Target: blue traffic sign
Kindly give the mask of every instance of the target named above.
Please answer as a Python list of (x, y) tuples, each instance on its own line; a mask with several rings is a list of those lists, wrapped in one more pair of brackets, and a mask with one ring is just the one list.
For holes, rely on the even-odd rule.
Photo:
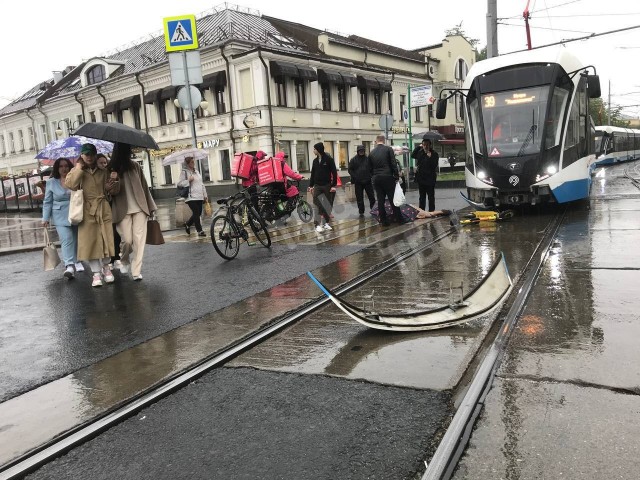
[(184, 15), (179, 17), (170, 17), (162, 19), (164, 23), (165, 43), (165, 50), (168, 52), (196, 49), (198, 48), (198, 42), (196, 28), (196, 21), (194, 15)]

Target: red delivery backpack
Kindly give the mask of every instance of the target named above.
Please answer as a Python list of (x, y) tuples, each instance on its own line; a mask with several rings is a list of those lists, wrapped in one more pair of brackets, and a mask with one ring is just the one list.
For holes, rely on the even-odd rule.
[(232, 176), (247, 180), (251, 178), (251, 166), (253, 161), (253, 157), (251, 155), (243, 153), (235, 153), (233, 161), (231, 167), (231, 176)]
[(284, 182), (285, 179), (281, 160), (270, 157), (266, 159), (258, 161), (258, 182), (261, 187), (276, 182)]

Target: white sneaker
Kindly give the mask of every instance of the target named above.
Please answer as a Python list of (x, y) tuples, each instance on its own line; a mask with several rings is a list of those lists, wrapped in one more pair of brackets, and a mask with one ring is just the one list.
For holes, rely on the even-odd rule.
[(331, 226), (327, 223), (325, 223), (323, 228), (325, 228), (323, 229), (329, 231), (333, 230)]
[(315, 231), (318, 233), (322, 233), (324, 230), (323, 226), (322, 225), (318, 225), (315, 227)]
[(64, 274), (63, 272), (63, 276), (67, 279), (70, 280), (74, 278), (74, 266), (72, 265), (68, 265), (66, 268)]
[(102, 276), (100, 273), (94, 273), (93, 276), (92, 287), (100, 287), (103, 285)]
[(104, 281), (107, 283), (112, 283), (116, 280), (115, 279), (108, 265), (104, 265), (102, 270), (103, 278), (104, 276)]
[(141, 281), (143, 278), (142, 274), (135, 276), (133, 276), (133, 280), (136, 281)]
[(122, 263), (121, 260), (115, 260), (112, 265), (113, 265), (113, 269), (114, 268), (120, 269), (122, 267)]
[(81, 262), (77, 262), (76, 264), (75, 262), (75, 271), (78, 272), (82, 272), (84, 271), (84, 267), (82, 263)]
[(119, 261), (120, 263), (118, 267), (120, 271), (121, 274), (125, 274), (129, 273), (130, 267), (131, 266), (127, 263)]

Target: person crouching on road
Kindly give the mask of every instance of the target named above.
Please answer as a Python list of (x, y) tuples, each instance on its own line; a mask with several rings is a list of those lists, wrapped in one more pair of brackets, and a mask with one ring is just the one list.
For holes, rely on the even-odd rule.
[(92, 144), (82, 144), (81, 154), (77, 161), (75, 166), (67, 175), (65, 182), (67, 188), (74, 190), (83, 189), (83, 220), (78, 226), (78, 250), (77, 257), (78, 261), (89, 261), (93, 274), (92, 287), (99, 287), (103, 285), (103, 281), (110, 284), (114, 281), (114, 277), (109, 267), (110, 260), (114, 253), (114, 246), (111, 209), (107, 199), (107, 195), (115, 195), (119, 192), (120, 186), (119, 181), (110, 179), (106, 171), (96, 167), (97, 154), (96, 147)]
[(364, 192), (366, 192), (369, 203), (369, 208), (372, 209), (375, 203), (375, 199), (373, 187), (371, 180), (371, 173), (369, 167), (369, 159), (365, 152), (365, 148), (362, 144), (357, 147), (357, 155), (350, 159), (348, 166), (348, 172), (351, 177), (351, 181), (354, 185), (357, 204), (360, 217), (364, 217), (365, 208), (364, 205)]
[(150, 193), (143, 171), (139, 164), (131, 159), (131, 144), (115, 143), (109, 168), (114, 173), (120, 178), (120, 191), (112, 197), (113, 218), (117, 231), (121, 238), (120, 255), (121, 264), (120, 271), (124, 273), (130, 270), (134, 281), (142, 281), (142, 262), (146, 240), (148, 218), (158, 209)]
[[(328, 222), (331, 215), (331, 205), (329, 197), (331, 191), (335, 192), (335, 188), (337, 180), (337, 171), (334, 159), (324, 151), (324, 144), (320, 142), (314, 145), (314, 153), (316, 157), (313, 161), (311, 170), (309, 190), (312, 192), (314, 204), (316, 208), (314, 222), (318, 233), (332, 229)], [(322, 224), (323, 218), (326, 223)]]
[(82, 267), (82, 263), (76, 263), (77, 247), (77, 225), (71, 225), (68, 219), (69, 213), (69, 207), (71, 191), (65, 185), (67, 175), (73, 167), (71, 161), (66, 158), (59, 158), (54, 163), (52, 170), (52, 176), (47, 181), (43, 203), (43, 214), (42, 223), (45, 228), (48, 228), (51, 219), (61, 241), (62, 259), (65, 266), (64, 277), (70, 280), (74, 278), (74, 274), (76, 269), (75, 265)]
[(189, 194), (185, 201), (192, 211), (192, 215), (189, 220), (185, 223), (185, 231), (190, 236), (190, 227), (194, 225), (199, 236), (204, 237), (206, 236), (201, 224), (201, 218), (204, 201), (208, 199), (207, 193), (200, 173), (195, 168), (195, 161), (193, 157), (185, 157), (184, 166), (181, 172), (177, 186), (182, 187), (189, 186)]

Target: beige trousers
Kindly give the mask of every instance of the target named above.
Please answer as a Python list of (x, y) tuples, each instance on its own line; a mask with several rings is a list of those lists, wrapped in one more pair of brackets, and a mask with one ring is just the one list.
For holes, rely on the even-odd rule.
[(147, 228), (147, 215), (143, 212), (137, 212), (133, 214), (128, 214), (115, 226), (121, 238), (121, 243), (120, 247), (121, 255), (121, 259), (124, 264), (130, 264), (132, 277), (141, 275), (142, 262), (146, 240)]

